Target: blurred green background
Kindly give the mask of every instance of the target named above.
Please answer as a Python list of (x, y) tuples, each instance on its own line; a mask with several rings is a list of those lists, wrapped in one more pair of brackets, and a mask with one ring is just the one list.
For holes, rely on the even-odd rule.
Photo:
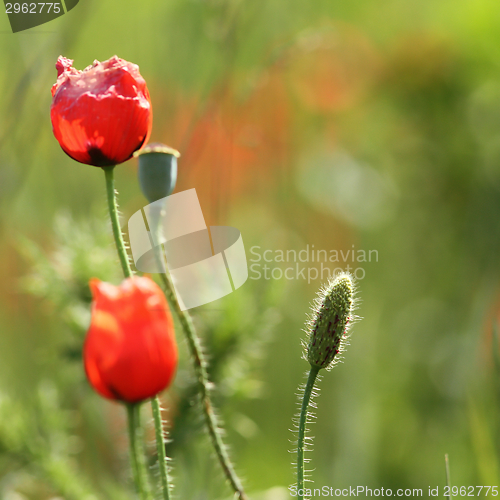
[[(88, 278), (94, 276), (118, 283), (121, 275), (107, 221), (103, 173), (99, 169), (75, 163), (63, 153), (52, 134), (49, 113), (57, 56), (70, 57), (78, 69), (115, 55), (138, 64), (151, 92), (154, 114), (152, 139), (180, 149), (178, 191), (196, 187), (208, 225), (233, 225), (241, 230), (249, 260), (269, 250), (374, 250), (379, 258), (358, 263), (360, 317), (343, 362), (320, 382), (312, 465), (316, 487), (424, 488), (444, 485), (444, 454), (449, 453), (453, 485), (497, 485), (499, 481), (500, 435), (499, 347), (493, 336), (500, 312), (500, 8), (497, 0), (362, 0), (354, 2), (275, 0), (193, 0), (101, 2), (82, 0), (75, 9), (53, 22), (13, 35), (6, 15), (0, 15), (0, 499), (13, 500), (131, 499), (123, 408), (100, 399), (86, 384), (79, 354), (89, 318)], [(253, 271), (245, 285), (230, 296), (192, 311), (211, 365), (215, 401), (226, 424), (231, 453), (253, 499), (288, 499), (287, 487), (294, 482), (290, 454), (297, 390), (308, 364), (301, 358), (302, 330), (309, 305), (324, 279), (256, 279)], [(181, 330), (177, 330), (183, 356), (175, 384), (163, 398), (173, 441), (167, 448), (173, 460), (177, 499), (224, 499), (231, 496), (209, 447), (193, 389), (193, 376)], [(138, 188), (136, 159), (116, 169), (123, 221), (147, 203)], [(269, 267), (283, 269), (296, 263), (270, 262)], [(320, 270), (320, 263), (298, 264)], [(327, 262), (331, 269), (349, 264)]]

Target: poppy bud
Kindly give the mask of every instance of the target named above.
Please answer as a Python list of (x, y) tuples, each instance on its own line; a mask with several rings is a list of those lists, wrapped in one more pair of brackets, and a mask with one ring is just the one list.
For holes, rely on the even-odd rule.
[(134, 154), (138, 159), (139, 164), (138, 173), (141, 190), (150, 203), (170, 195), (174, 190), (177, 178), (177, 158), (181, 155), (178, 151), (165, 145), (157, 143), (153, 143), (146, 146), (141, 150)]
[(354, 298), (354, 284), (350, 275), (345, 272), (329, 280), (327, 285), (318, 292), (318, 296), (315, 300), (312, 307), (312, 313), (307, 324), (308, 344), (306, 350), (306, 358), (312, 366), (329, 369), (333, 366), (335, 357), (343, 351), (348, 334), (348, 329), (353, 320)]
[(72, 67), (72, 60), (60, 56), (56, 64), (58, 75), (57, 81), (52, 88), (51, 120), (54, 134), (65, 153), (78, 162), (101, 167), (119, 164), (127, 160), (146, 143), (150, 135), (152, 126), (152, 110), (150, 98), (145, 80), (141, 77), (138, 66), (115, 56), (104, 62), (96, 61), (81, 72)]
[(173, 321), (165, 298), (161, 290), (151, 279), (144, 277), (127, 278), (119, 287), (94, 279), (89, 282), (93, 297), (91, 322), (83, 349), (83, 356), (86, 374), (90, 383), (97, 392), (104, 397), (129, 403), (136, 403), (153, 397), (167, 387), (172, 381), (177, 365), (177, 346), (175, 338)]

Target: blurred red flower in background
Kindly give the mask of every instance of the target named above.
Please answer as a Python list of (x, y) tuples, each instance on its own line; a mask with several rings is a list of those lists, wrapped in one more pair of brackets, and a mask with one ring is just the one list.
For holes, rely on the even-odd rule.
[(60, 56), (56, 64), (58, 75), (57, 81), (52, 88), (51, 120), (54, 134), (62, 148), (69, 156), (79, 162), (101, 167), (119, 164), (131, 158), (132, 154), (146, 143), (150, 135), (152, 126), (152, 110), (150, 98), (146, 83), (139, 73), (139, 67), (115, 56), (104, 62), (94, 61), (93, 65), (80, 72), (72, 67), (73, 61)]
[(155, 133), (159, 139), (166, 137), (181, 153), (182, 174), (177, 181), (180, 190), (195, 186), (207, 218), (223, 224), (230, 208), (240, 198), (258, 190), (268, 190), (280, 176), (289, 176), (291, 149), (292, 112), (281, 68), (273, 66), (260, 73), (247, 85), (235, 83), (228, 77), (219, 82), (207, 96), (201, 96), (170, 87), (167, 95), (160, 84), (155, 91), (155, 109), (162, 108), (169, 120), (156, 121)]
[(89, 282), (93, 297), (92, 318), (84, 346), (83, 355), (86, 373), (90, 383), (99, 394), (107, 398), (132, 403), (136, 403), (155, 396), (171, 383), (176, 369), (178, 356), (173, 321), (165, 298), (161, 290), (151, 279), (144, 277), (127, 278), (119, 287), (94, 279)]

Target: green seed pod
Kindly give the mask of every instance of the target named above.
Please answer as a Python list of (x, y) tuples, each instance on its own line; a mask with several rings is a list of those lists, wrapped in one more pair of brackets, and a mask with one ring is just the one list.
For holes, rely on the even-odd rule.
[(306, 359), (313, 366), (330, 369), (338, 359), (338, 355), (344, 350), (348, 334), (348, 330), (353, 320), (354, 298), (354, 284), (351, 275), (343, 273), (330, 279), (327, 285), (320, 290), (312, 306), (312, 313), (306, 325), (306, 332), (308, 336), (306, 348)]
[(139, 165), (138, 174), (140, 186), (143, 193), (150, 203), (170, 195), (174, 190), (177, 178), (177, 159), (181, 154), (174, 149), (159, 143), (153, 143), (146, 146), (133, 155), (138, 157)]

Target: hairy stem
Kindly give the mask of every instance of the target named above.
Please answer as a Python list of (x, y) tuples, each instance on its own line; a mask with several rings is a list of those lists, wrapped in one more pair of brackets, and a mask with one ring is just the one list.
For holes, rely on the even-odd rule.
[(139, 433), (140, 427), (139, 414), (140, 408), (140, 404), (127, 404), (128, 426), (131, 462), (137, 492), (141, 500), (152, 500), (152, 495), (149, 486), (145, 461), (141, 448), (141, 441)]
[(297, 455), (297, 491), (299, 500), (303, 500), (304, 486), (304, 445), (306, 429), (308, 409), (314, 384), (319, 371), (320, 367), (311, 365), (311, 367), (304, 391), (299, 420)]
[(172, 283), (168, 274), (161, 274), (161, 278), (166, 296), (173, 306), (178, 316), (186, 336), (193, 361), (195, 371), (197, 378), (197, 384), (201, 399), (201, 403), (205, 420), (212, 443), (222, 468), (226, 477), (239, 500), (247, 500), (247, 497), (228, 455), (226, 447), (223, 441), (221, 429), (212, 404), (209, 392), (209, 383), (206, 368), (206, 363), (202, 351), (200, 342), (189, 314), (181, 309), (174, 292)]
[[(189, 313), (181, 308), (175, 292), (171, 278), (168, 271), (160, 274), (164, 292), (168, 300), (178, 317), (186, 337), (193, 362), (199, 392), (206, 425), (216, 454), (226, 477), (238, 500), (248, 500), (240, 480), (235, 471), (227, 452), (222, 436), (221, 426), (216, 416), (209, 392), (209, 383), (205, 360), (199, 339)], [(160, 227), (161, 213), (152, 213), (150, 229), (155, 232), (156, 237), (152, 240), (160, 243)], [(159, 246), (155, 246), (155, 255), (159, 269), (164, 269)]]
[(105, 173), (108, 208), (112, 226), (113, 233), (117, 251), (124, 275), (128, 278), (132, 276), (132, 271), (130, 267), (129, 261), (119, 222), (118, 211), (114, 181), (114, 166), (112, 166), (103, 168)]
[(161, 412), (160, 402), (157, 395), (152, 401), (153, 416), (155, 425), (156, 443), (160, 474), (163, 496), (163, 500), (170, 500), (169, 482), (168, 475), (168, 466), (166, 457)]
[[(118, 207), (114, 182), (114, 166), (103, 168), (105, 175), (108, 206), (116, 248), (125, 277), (128, 278), (133, 276), (119, 222), (118, 211)], [(160, 473), (164, 500), (169, 500), (168, 478), (168, 474), (163, 437), (163, 427), (161, 419), (160, 406), (157, 395), (151, 402), (153, 411)], [(145, 470), (144, 454), (141, 452), (139, 462), (143, 464)], [(147, 472), (145, 478), (146, 480), (147, 490), (149, 493), (149, 482), (147, 482)], [(135, 473), (136, 480), (140, 476)], [(136, 457), (133, 461), (138, 462)], [(139, 424), (137, 419), (137, 426)]]

